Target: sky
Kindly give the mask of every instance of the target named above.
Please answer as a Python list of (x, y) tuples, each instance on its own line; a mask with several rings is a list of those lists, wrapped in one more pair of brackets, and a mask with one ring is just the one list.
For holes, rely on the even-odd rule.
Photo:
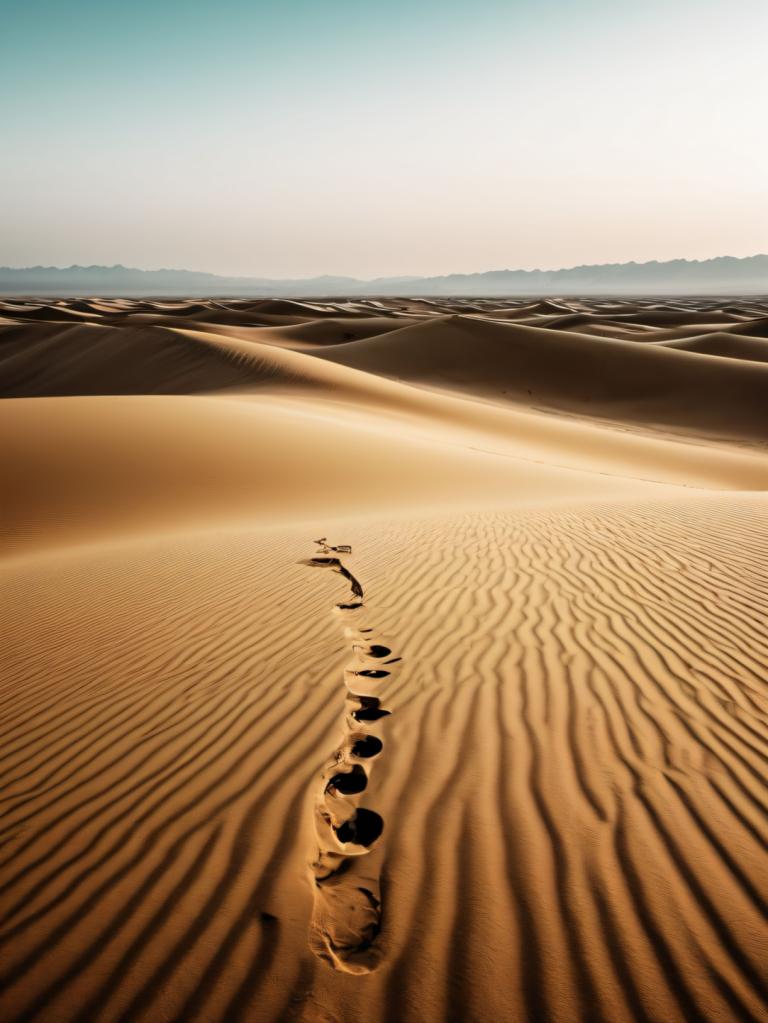
[(429, 275), (505, 268), (548, 269), (581, 264), (768, 252), (768, 135), (763, 124), (768, 97), (768, 2), (762, 0), (244, 0), (0, 0), (0, 266), (122, 264), (147, 268), (171, 267), (268, 277)]

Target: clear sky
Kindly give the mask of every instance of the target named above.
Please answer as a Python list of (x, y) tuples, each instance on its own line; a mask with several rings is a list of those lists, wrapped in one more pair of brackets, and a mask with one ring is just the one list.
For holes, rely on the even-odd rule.
[(278, 0), (0, 0), (0, 265), (96, 263), (176, 267), (265, 276), (432, 274), (505, 268), (551, 268), (584, 263), (750, 254), (768, 251), (768, 59), (768, 0)]

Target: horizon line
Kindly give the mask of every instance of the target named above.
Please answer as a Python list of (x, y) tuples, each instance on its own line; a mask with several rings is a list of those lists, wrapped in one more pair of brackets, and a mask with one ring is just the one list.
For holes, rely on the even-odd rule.
[(226, 279), (249, 280), (265, 280), (281, 282), (322, 280), (326, 278), (355, 281), (361, 283), (374, 283), (385, 280), (425, 280), (455, 277), (480, 276), (495, 273), (558, 273), (586, 269), (625, 266), (643, 266), (682, 263), (700, 265), (721, 260), (743, 261), (768, 256), (766, 252), (756, 252), (745, 256), (722, 254), (701, 259), (678, 257), (638, 261), (633, 259), (619, 262), (585, 263), (549, 268), (536, 267), (529, 269), (507, 267), (470, 271), (456, 271), (440, 274), (414, 274), (400, 273), (368, 277), (353, 277), (348, 274), (326, 273), (288, 277), (273, 277), (263, 274), (230, 274), (208, 270), (193, 269), (186, 267), (140, 267), (117, 263), (112, 264), (100, 263), (89, 264), (73, 263), (66, 266), (38, 264), (23, 266), (0, 265), (0, 270), (17, 272), (43, 270), (56, 271), (81, 270), (122, 270), (143, 273), (182, 273), (199, 274)]

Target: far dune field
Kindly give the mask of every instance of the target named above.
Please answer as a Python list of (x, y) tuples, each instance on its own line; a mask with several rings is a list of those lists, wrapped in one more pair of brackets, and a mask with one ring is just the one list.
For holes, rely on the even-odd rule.
[(3, 480), (0, 571), (0, 1023), (767, 1023), (768, 990), (768, 299), (357, 300), (16, 299), (0, 300), (0, 469)]

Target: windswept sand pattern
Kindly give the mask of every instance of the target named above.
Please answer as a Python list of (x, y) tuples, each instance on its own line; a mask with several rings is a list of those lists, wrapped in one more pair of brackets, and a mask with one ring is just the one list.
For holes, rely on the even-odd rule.
[[(375, 634), (364, 633), (366, 608), (339, 613), (360, 638), (328, 628), (328, 607), (339, 598), (337, 577), (295, 564), (299, 530), (209, 534), (63, 553), (2, 565), (5, 646), (0, 694), (3, 788), (0, 827), (0, 1017), (5, 1021), (340, 1021), (351, 1023), (513, 1020), (562, 1023), (763, 1022), (768, 1014), (768, 791), (768, 686), (768, 505), (763, 495), (693, 495), (671, 499), (598, 502), (333, 527), (366, 566), (366, 602), (375, 608)], [(346, 752), (336, 771), (329, 761), (323, 787), (353, 789), (365, 772), (363, 791), (329, 795), (339, 805), (371, 807), (386, 824), (386, 838), (339, 875), (339, 892), (353, 879), (386, 907), (374, 944), (378, 967), (363, 978), (328, 968), (308, 947), (307, 934), (325, 887), (307, 879), (320, 763), (335, 748)], [(359, 702), (339, 743), (340, 680), (354, 643), (387, 646), (392, 635), (403, 664), (386, 681), (386, 698), (348, 674)], [(352, 739), (367, 743), (374, 756), (353, 758)]]
[(349, 545), (329, 546), (324, 538), (316, 541), (321, 552), (304, 563), (310, 566), (330, 569), (350, 581), (352, 599), (335, 604), (335, 611), (355, 618), (355, 626), (348, 625), (343, 629), (353, 658), (344, 668), (346, 695), (345, 728), (341, 743), (326, 764), (314, 810), (316, 844), (311, 866), (315, 890), (314, 906), (310, 926), (310, 945), (316, 954), (335, 968), (353, 974), (368, 973), (379, 964), (380, 951), (375, 942), (380, 930), (383, 909), (377, 867), (367, 858), (381, 837), (385, 822), (377, 812), (361, 805), (361, 794), (367, 791), (374, 760), (381, 754), (384, 744), (377, 732), (379, 722), (391, 713), (383, 707), (380, 693), (370, 693), (391, 676), (393, 666), (401, 661), (386, 645), (376, 642), (374, 631), (357, 620), (364, 607), (362, 586), (343, 564), (339, 555), (353, 553)]

